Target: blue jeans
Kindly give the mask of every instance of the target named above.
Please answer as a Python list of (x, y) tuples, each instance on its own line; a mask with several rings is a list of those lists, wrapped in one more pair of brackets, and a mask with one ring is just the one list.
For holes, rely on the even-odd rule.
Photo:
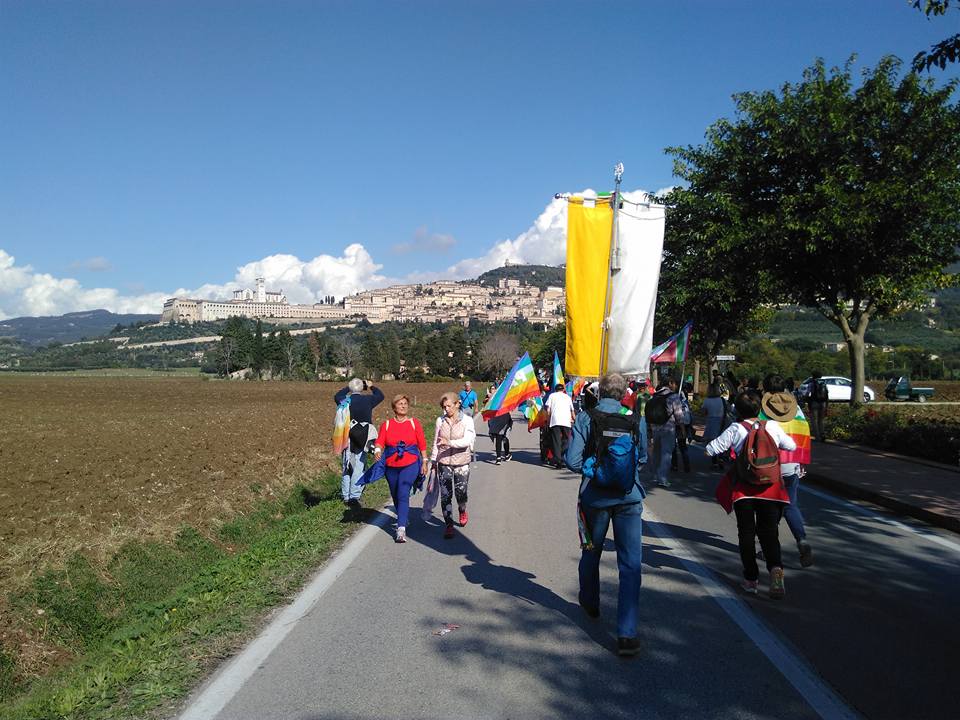
[(619, 574), (617, 637), (637, 637), (639, 598), (642, 579), (642, 502), (598, 508), (583, 508), (593, 544), (593, 550), (583, 550), (579, 564), (580, 602), (586, 607), (599, 609), (599, 566), (606, 533), (612, 519)]
[[(341, 493), (343, 500), (346, 501), (360, 498), (363, 490), (363, 486), (358, 485), (357, 482), (365, 469), (366, 452), (352, 453), (348, 449), (344, 451), (344, 460)], [(352, 469), (352, 473), (348, 471)]]
[(397, 514), (397, 526), (406, 528), (409, 514), (409, 498), (412, 487), (421, 470), (421, 463), (418, 459), (406, 466), (397, 468), (388, 466), (385, 469), (385, 475), (390, 489), (391, 495)]
[(663, 425), (655, 428), (653, 432), (654, 450), (654, 460), (653, 467), (655, 475), (655, 481), (659, 484), (668, 482), (672, 456), (676, 441), (676, 429), (674, 425)]
[(798, 504), (798, 496), (800, 477), (799, 473), (794, 474), (782, 477), (782, 481), (788, 494), (791, 503), (784, 510), (784, 517), (790, 530), (796, 541), (804, 540), (806, 535), (803, 517)]

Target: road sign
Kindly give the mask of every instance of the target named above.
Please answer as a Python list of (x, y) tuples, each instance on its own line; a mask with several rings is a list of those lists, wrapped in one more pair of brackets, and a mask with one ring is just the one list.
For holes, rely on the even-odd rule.
[(735, 361), (736, 359), (735, 355), (719, 355), (715, 357), (717, 361)]

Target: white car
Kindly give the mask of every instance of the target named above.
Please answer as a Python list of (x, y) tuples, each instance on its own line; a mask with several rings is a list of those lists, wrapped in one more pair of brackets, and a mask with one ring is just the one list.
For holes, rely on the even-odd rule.
[[(825, 376), (821, 378), (825, 383), (827, 387), (829, 402), (850, 402), (853, 385), (853, 382), (848, 378), (837, 376)], [(800, 396), (806, 400), (809, 396), (813, 378), (808, 378), (799, 385)], [(871, 402), (875, 400), (875, 393), (873, 389), (865, 385), (863, 391), (863, 402)]]

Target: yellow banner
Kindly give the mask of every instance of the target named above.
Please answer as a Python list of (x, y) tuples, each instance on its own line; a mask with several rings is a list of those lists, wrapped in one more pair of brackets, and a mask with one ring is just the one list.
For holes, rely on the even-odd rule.
[(565, 369), (568, 376), (597, 377), (600, 371), (601, 335), (608, 275), (613, 213), (609, 200), (598, 200), (595, 207), (584, 206), (582, 198), (570, 198), (568, 205), (566, 272), (566, 346)]

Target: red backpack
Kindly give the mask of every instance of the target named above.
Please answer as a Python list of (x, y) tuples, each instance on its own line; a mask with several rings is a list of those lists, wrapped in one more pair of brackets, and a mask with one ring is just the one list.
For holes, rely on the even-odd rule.
[(772, 436), (766, 431), (766, 421), (755, 420), (742, 422), (748, 433), (742, 448), (736, 458), (735, 465), (736, 478), (746, 484), (764, 486), (780, 481), (781, 477), (780, 457), (778, 445)]

